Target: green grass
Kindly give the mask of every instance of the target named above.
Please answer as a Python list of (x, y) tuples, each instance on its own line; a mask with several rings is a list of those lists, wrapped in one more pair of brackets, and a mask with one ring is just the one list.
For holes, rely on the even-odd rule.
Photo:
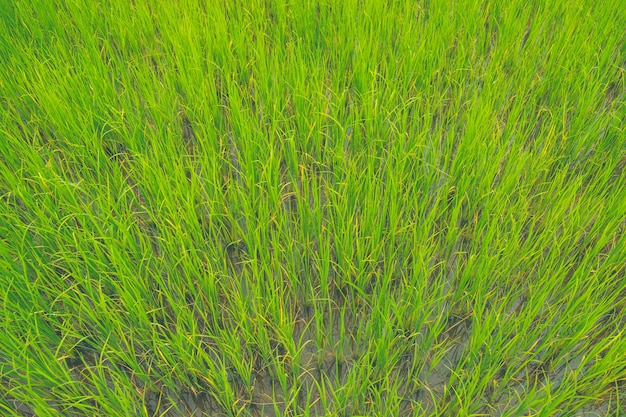
[(504, 1), (250, 1), (0, 0), (0, 414), (10, 416), (506, 416), (626, 416), (626, 9), (615, 0)]

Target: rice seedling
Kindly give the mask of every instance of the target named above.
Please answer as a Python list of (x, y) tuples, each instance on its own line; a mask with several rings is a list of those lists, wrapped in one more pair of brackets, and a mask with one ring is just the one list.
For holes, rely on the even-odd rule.
[(297, 2), (256, 0), (149, 2), (33, 0), (2, 2), (0, 15), (0, 411), (7, 416), (597, 416), (626, 414), (626, 175), (626, 14), (618, 2), (586, 0), (539, 2), (362, 0)]

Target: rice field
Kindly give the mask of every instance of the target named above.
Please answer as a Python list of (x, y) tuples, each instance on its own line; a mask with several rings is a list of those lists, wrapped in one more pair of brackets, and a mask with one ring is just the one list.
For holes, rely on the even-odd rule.
[(426, 0), (174, 0), (0, 0), (0, 399), (1, 416), (130, 416), (153, 417), (222, 416), (464, 416), (626, 416), (626, 7), (618, 1)]

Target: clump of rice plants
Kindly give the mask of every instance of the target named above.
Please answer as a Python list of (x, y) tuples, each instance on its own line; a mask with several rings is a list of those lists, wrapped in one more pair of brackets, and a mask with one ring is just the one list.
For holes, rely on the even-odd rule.
[(0, 414), (10, 416), (589, 416), (626, 415), (626, 17), (620, 1), (505, 1), (228, 1), (16, 0), (0, 6)]

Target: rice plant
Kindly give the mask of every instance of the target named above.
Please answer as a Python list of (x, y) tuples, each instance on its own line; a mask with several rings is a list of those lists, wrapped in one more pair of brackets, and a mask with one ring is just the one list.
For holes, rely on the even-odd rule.
[(244, 1), (2, 0), (0, 8), (0, 413), (9, 416), (508, 416), (626, 416), (626, 9), (617, 1), (374, 0)]

